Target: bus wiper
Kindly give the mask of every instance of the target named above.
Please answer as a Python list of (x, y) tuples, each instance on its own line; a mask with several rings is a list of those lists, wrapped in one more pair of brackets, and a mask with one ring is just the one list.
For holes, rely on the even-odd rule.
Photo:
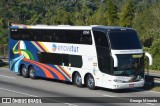
[(127, 70), (131, 69), (131, 65), (129, 64), (130, 65), (125, 65), (121, 66), (121, 70)]

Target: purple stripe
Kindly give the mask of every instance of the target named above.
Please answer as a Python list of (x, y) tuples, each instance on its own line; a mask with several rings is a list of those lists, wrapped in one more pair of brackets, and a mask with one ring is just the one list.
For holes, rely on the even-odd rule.
[(27, 28), (27, 26), (23, 26), (23, 28)]
[(34, 42), (44, 51), (42, 52), (46, 52), (44, 48), (37, 42)]
[(71, 78), (60, 66), (56, 65), (58, 67), (70, 78)]

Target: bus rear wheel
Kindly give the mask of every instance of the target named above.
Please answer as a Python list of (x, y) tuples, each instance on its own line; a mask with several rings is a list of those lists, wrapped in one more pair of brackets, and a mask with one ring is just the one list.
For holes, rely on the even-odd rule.
[(28, 70), (27, 69), (25, 65), (24, 64), (21, 68), (21, 72), (23, 77), (28, 78), (29, 76)]
[(83, 86), (82, 83), (82, 79), (79, 73), (77, 72), (74, 77), (74, 84), (78, 87), (82, 87)]
[(36, 79), (36, 74), (35, 70), (33, 66), (32, 65), (29, 69), (29, 77), (32, 79)]
[(96, 89), (94, 77), (90, 74), (88, 76), (87, 75), (86, 84), (88, 88), (93, 90)]

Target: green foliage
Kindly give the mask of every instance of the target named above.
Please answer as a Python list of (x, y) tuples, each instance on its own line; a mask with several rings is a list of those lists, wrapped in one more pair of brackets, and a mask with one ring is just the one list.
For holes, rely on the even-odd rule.
[(159, 70), (160, 70), (160, 39), (158, 39), (154, 41), (151, 47), (151, 53), (153, 57), (153, 58), (154, 66), (153, 64), (152, 69)]
[(104, 15), (105, 12), (101, 6), (94, 12), (94, 14), (90, 17), (89, 22), (89, 24), (92, 25), (108, 25), (107, 17), (105, 13)]
[(108, 21), (108, 25), (117, 25), (118, 23), (117, 24), (118, 20), (118, 16), (117, 12), (118, 14), (117, 6), (113, 4), (112, 0), (108, 0), (107, 5), (107, 14), (108, 18), (107, 16)]
[(158, 12), (160, 11), (160, 3), (158, 3), (154, 4), (155, 5), (149, 7), (142, 12), (138, 13), (137, 14), (136, 19), (135, 17), (133, 26), (138, 32), (140, 36), (141, 41), (143, 45), (146, 48), (150, 48), (147, 51), (152, 54), (153, 58), (153, 64), (151, 68), (155, 70), (160, 70), (160, 29), (159, 31), (160, 25), (160, 16)]
[(132, 27), (132, 23), (134, 16), (134, 8), (133, 1), (131, 0), (127, 0), (127, 1), (124, 5), (122, 9), (122, 11), (120, 15), (120, 25), (123, 26), (128, 27)]
[(133, 27), (137, 31), (144, 49), (146, 51), (152, 54), (154, 62), (154, 64), (151, 69), (160, 70), (160, 13), (159, 15), (160, 7), (160, 0), (25, 0), (27, 1), (21, 0), (1, 0), (0, 3), (0, 44), (7, 44), (8, 34), (8, 26), (12, 23), (23, 24), (34, 25), (39, 24), (56, 25), (60, 24), (75, 25), (105, 25)]

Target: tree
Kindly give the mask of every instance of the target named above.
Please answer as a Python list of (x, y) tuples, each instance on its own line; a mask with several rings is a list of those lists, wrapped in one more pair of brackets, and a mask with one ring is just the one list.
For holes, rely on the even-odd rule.
[(154, 64), (152, 65), (152, 69), (156, 70), (160, 70), (160, 39), (156, 40), (155, 40), (152, 45), (151, 47), (151, 51), (150, 52), (152, 53), (153, 59)]
[(102, 0), (100, 2), (99, 0), (99, 4), (97, 1), (96, 6), (97, 4), (96, 10), (92, 13), (94, 14), (90, 16), (89, 20), (89, 24), (92, 25), (108, 25), (107, 17), (106, 12), (106, 3)]
[(117, 6), (113, 4), (112, 0), (108, 0), (107, 3), (107, 13), (108, 25), (117, 25), (118, 17), (117, 12), (118, 14), (117, 7)]
[(127, 0), (127, 1), (124, 5), (121, 12), (120, 17), (120, 25), (126, 27), (132, 27), (132, 23), (134, 16), (134, 8), (133, 1), (131, 0)]

